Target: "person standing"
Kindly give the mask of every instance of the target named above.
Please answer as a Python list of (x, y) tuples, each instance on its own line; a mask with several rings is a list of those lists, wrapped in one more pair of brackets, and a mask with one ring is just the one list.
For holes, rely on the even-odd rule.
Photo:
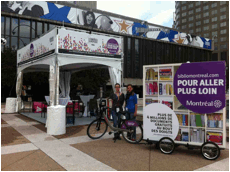
[[(137, 96), (134, 92), (133, 87), (130, 83), (127, 87), (126, 102), (126, 109), (129, 113), (131, 115), (127, 117), (127, 119), (134, 120), (136, 120), (137, 112), (137, 106), (138, 108), (137, 100)], [(133, 138), (135, 141), (136, 137), (136, 128), (134, 128), (134, 132), (132, 140)]]
[[(122, 107), (124, 103), (124, 95), (120, 90), (120, 85), (121, 84), (117, 83), (115, 85), (115, 92), (109, 97), (113, 100), (112, 109), (113, 125), (113, 126), (117, 128), (118, 127), (120, 127), (120, 120), (121, 114), (119, 112), (123, 110)], [(120, 135), (120, 134), (116, 132), (115, 131), (113, 140), (117, 139), (121, 140)]]

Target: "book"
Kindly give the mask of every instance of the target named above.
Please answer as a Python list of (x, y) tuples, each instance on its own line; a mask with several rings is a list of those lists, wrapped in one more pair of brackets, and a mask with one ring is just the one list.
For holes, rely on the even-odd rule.
[(200, 117), (200, 115), (196, 115), (196, 126), (198, 127), (202, 127), (201, 115)]
[(163, 94), (162, 89), (162, 83), (159, 83), (159, 95), (162, 95)]
[(171, 80), (172, 78), (172, 73), (171, 69), (159, 69), (159, 72), (160, 80)]

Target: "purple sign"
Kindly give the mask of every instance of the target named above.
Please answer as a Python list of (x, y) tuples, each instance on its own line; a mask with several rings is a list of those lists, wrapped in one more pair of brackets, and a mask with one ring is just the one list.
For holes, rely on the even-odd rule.
[(114, 39), (109, 39), (107, 43), (107, 48), (111, 55), (112, 54), (116, 54), (117, 53), (119, 49), (119, 45), (117, 41)]
[(216, 62), (208, 62), (192, 63), (188, 63), (182, 64), (176, 72), (174, 79), (174, 92), (181, 104), (191, 111), (203, 114), (206, 113), (212, 113), (222, 109), (225, 107), (225, 86), (226, 82), (225, 69), (225, 62), (218, 61)]
[(30, 46), (30, 56), (32, 57), (34, 53), (34, 45), (32, 43)]

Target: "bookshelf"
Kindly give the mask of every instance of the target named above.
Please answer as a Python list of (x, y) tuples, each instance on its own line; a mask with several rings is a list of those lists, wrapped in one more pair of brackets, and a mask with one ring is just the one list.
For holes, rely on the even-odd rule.
[(182, 105), (174, 94), (173, 85), (173, 79), (175, 74), (177, 70), (181, 64), (166, 64), (164, 65), (147, 65), (143, 66), (143, 107), (149, 104), (154, 103), (161, 103), (165, 104), (173, 110), (177, 116), (179, 123), (179, 129), (177, 137), (174, 141), (176, 144), (200, 146), (207, 141), (212, 141), (216, 143), (220, 148), (226, 148), (226, 108), (217, 112), (210, 114), (199, 114), (187, 109)]

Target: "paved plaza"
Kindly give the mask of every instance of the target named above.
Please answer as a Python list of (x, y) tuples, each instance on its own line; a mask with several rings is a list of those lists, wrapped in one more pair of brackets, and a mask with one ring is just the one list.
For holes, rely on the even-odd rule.
[(163, 154), (153, 145), (140, 144), (135, 145), (125, 142), (123, 138), (114, 143), (112, 139), (113, 136), (106, 133), (100, 140), (93, 140), (89, 138), (86, 133), (87, 125), (70, 127), (66, 128), (66, 134), (58, 136), (47, 135), (45, 125), (34, 120), (19, 114), (4, 114), (4, 106), (2, 106), (1, 123), (1, 171), (57, 171), (84, 171), (113, 171), (117, 170), (122, 171), (145, 171), (149, 170), (154, 171), (210, 171), (229, 171), (229, 149), (221, 150), (221, 155), (216, 161), (210, 161), (203, 158), (199, 150), (189, 150), (182, 146), (176, 148), (172, 155), (167, 155)]

